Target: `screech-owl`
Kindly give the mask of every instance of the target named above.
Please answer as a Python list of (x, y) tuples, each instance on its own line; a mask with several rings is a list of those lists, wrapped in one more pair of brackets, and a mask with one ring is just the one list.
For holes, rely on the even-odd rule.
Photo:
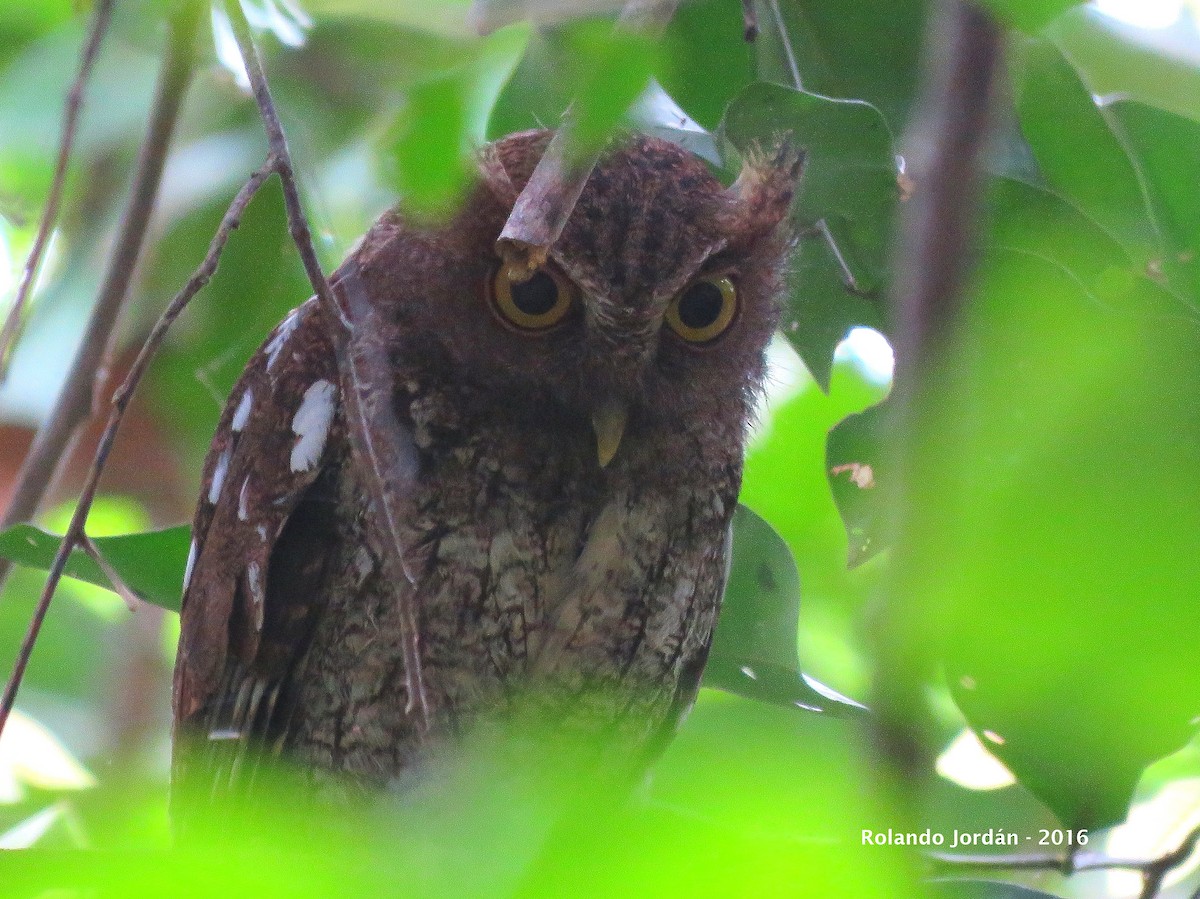
[(534, 688), (552, 699), (546, 707), (560, 726), (623, 735), (625, 752), (658, 746), (694, 701), (723, 592), (748, 424), (764, 374), (766, 346), (776, 326), (788, 236), (781, 227), (799, 172), (799, 153), (751, 154), (736, 184), (725, 189), (700, 160), (672, 143), (636, 134), (616, 143), (600, 158), (545, 266), (521, 283), (497, 253), (496, 239), (551, 135), (539, 130), (509, 136), (481, 153), (479, 183), (447, 224), (425, 229), (390, 211), (375, 224), (350, 257), (387, 333), (394, 410), (420, 464), (403, 522), (412, 582), (388, 582), (361, 479), (350, 455), (330, 325), (314, 299), (295, 309), (269, 336), (231, 393), (206, 463), (187, 570), (175, 683), (176, 781), (230, 788), (247, 753), (274, 753), (368, 786), (385, 784), (416, 764), (422, 751), (407, 695), (397, 596), (412, 599), (435, 742), (447, 743)]

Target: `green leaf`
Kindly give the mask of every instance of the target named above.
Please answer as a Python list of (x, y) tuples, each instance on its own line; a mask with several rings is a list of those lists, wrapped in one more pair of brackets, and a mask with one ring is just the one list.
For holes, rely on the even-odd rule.
[(1080, 4), (1083, 0), (984, 0), (983, 5), (987, 7), (1001, 20), (1019, 29), (1031, 34), (1038, 32), (1058, 16), (1072, 7)]
[(417, 218), (444, 216), (456, 206), (471, 178), (473, 145), (480, 142), (501, 85), (524, 51), (528, 31), (522, 27), (501, 30), (474, 47), (475, 58), (447, 73), (408, 86), (403, 108), (384, 138), (391, 151), (386, 158), (388, 179), (400, 195), (405, 209)]
[(1137, 159), (1132, 157), (1117, 124), (1107, 109), (1099, 105), (1072, 65), (1053, 44), (1039, 39), (1025, 43), (1020, 90), (1017, 106), (1020, 125), (1047, 183), (1112, 235), (1141, 265), (1161, 251), (1163, 239), (1154, 209), (1145, 190), (1144, 177)]
[[(190, 527), (180, 526), (163, 530), (93, 539), (101, 554), (119, 574), (124, 582), (144, 600), (171, 611), (179, 611), (184, 568), (190, 545)], [(32, 526), (21, 524), (0, 532), (0, 556), (27, 567), (49, 570), (61, 542), (61, 536), (48, 533)], [(95, 562), (77, 547), (70, 555), (65, 570), (67, 576), (105, 587), (110, 587), (108, 579)]]
[(805, 169), (799, 195), (793, 207), (793, 222), (803, 240), (789, 275), (789, 312), (782, 329), (822, 387), (828, 389), (833, 350), (849, 329), (857, 324), (879, 328), (882, 317), (874, 302), (884, 285), (895, 210), (899, 197), (895, 148), (889, 126), (875, 107), (862, 101), (833, 99), (762, 83), (750, 86), (729, 106), (722, 126), (725, 137), (740, 150), (773, 143), (781, 133), (788, 133), (806, 150)]
[[(776, 4), (785, 29), (782, 34), (775, 26), (775, 4), (768, 15), (760, 4), (760, 25), (762, 29), (757, 45), (760, 79), (796, 88), (790, 60), (794, 61), (804, 90), (829, 97), (857, 98), (875, 105), (897, 133), (906, 125), (916, 88), (924, 34), (927, 3), (909, 0), (885, 3), (848, 3), (843, 0), (807, 0), (803, 3), (783, 2)], [(727, 3), (727, 15), (737, 18), (737, 4)]]
[(889, 488), (891, 468), (885, 457), (886, 446), (882, 438), (890, 409), (885, 404), (847, 417), (830, 431), (826, 452), (827, 469), (832, 493), (845, 526), (848, 538), (848, 565), (854, 567), (867, 561), (887, 546), (887, 511), (880, 500)]
[(663, 58), (655, 70), (655, 75), (664, 88), (698, 123), (711, 130), (716, 129), (728, 104), (745, 88), (757, 79), (755, 57), (761, 46), (744, 42), (742, 15), (737, 3), (730, 0), (691, 0), (680, 5), (663, 35), (662, 46)]
[(1146, 181), (1146, 186), (1160, 212), (1160, 219), (1168, 240), (1167, 253), (1150, 263), (1150, 269), (1171, 273), (1171, 283), (1187, 285), (1194, 302), (1200, 295), (1200, 204), (1196, 203), (1195, 176), (1200, 169), (1200, 123), (1138, 102), (1125, 101), (1111, 104), (1109, 114), (1122, 130), (1131, 154), (1138, 160)]
[(1194, 63), (1189, 52), (1179, 52), (1178, 29), (1152, 30), (1137, 28), (1103, 13), (1089, 4), (1072, 9), (1046, 30), (1046, 36), (1053, 40), (1077, 69), (1093, 93), (1101, 97), (1118, 95), (1186, 117), (1200, 122), (1200, 69)]
[(786, 544), (766, 522), (745, 506), (739, 506), (734, 516), (732, 566), (704, 678), (704, 685), (775, 704), (824, 711), (860, 711), (864, 708), (821, 684), (800, 671), (796, 637), (799, 624), (800, 584), (796, 564)]
[(1060, 264), (1022, 252), (992, 252), (979, 273), (958, 346), (939, 370), (918, 416), (912, 470), (905, 472), (910, 496), (902, 571), (896, 576), (913, 639), (937, 646), (955, 699), (975, 730), (999, 735), (989, 749), (1069, 827), (1099, 827), (1122, 819), (1144, 766), (1178, 749), (1191, 737), (1200, 677), (1186, 635), (1200, 631), (1200, 557), (1196, 544), (1200, 528), (1200, 423), (1195, 414), (1194, 385), (1200, 377), (1200, 330), (1194, 317), (1135, 314), (1159, 288), (1143, 276), (1111, 284), (1112, 294), (1097, 296)]

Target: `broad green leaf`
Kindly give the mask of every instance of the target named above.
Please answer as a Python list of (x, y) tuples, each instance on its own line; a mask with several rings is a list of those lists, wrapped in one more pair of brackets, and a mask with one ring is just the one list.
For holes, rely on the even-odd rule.
[(1031, 40), (1024, 44), (1017, 110), (1021, 128), (1048, 184), (1122, 243), (1123, 248), (1143, 265), (1161, 251), (1163, 240), (1156, 213), (1146, 192), (1144, 175), (1138, 160), (1132, 156), (1117, 123), (1106, 108), (1099, 105), (1074, 68), (1054, 45), (1044, 40)]
[(1149, 270), (1172, 274), (1171, 283), (1187, 285), (1192, 303), (1200, 302), (1200, 205), (1196, 201), (1196, 173), (1200, 171), (1200, 123), (1135, 101), (1121, 101), (1108, 106), (1109, 115), (1121, 128), (1132, 156), (1138, 160), (1145, 178), (1147, 190), (1155, 200), (1168, 241), (1167, 250), (1160, 258), (1151, 260)]
[(1119, 21), (1088, 4), (1073, 8), (1046, 29), (1045, 36), (1053, 41), (1078, 70), (1092, 92), (1099, 97), (1120, 96), (1156, 107), (1200, 122), (1200, 69), (1186, 50), (1179, 53), (1179, 29), (1147, 30)]
[(654, 73), (666, 90), (692, 118), (709, 130), (716, 129), (729, 102), (755, 80), (755, 56), (761, 49), (761, 44), (750, 45), (744, 41), (742, 12), (736, 0), (691, 0), (679, 6), (663, 36), (662, 45), (663, 56)]
[[(182, 579), (190, 542), (190, 528), (182, 526), (163, 530), (94, 539), (101, 554), (116, 570), (127, 585), (146, 601), (172, 611), (178, 611), (182, 589)], [(0, 556), (28, 567), (49, 570), (62, 538), (29, 525), (16, 525), (0, 533)], [(107, 578), (96, 563), (77, 547), (69, 557), (65, 572), (68, 576), (106, 587), (110, 586)]]
[(761, 701), (819, 711), (862, 711), (862, 707), (800, 672), (797, 647), (800, 599), (800, 583), (796, 565), (786, 544), (768, 524), (745, 506), (739, 506), (734, 518), (732, 566), (710, 655), (704, 674), (704, 684)]
[[(861, 99), (876, 106), (897, 134), (905, 126), (917, 84), (917, 78), (927, 4), (918, 0), (899, 0), (887, 3), (847, 3), (842, 0), (809, 0), (803, 3), (787, 2), (759, 6), (762, 30), (757, 47), (760, 79), (796, 88), (788, 56), (794, 60), (802, 89), (822, 96)], [(778, 8), (788, 38), (785, 48), (774, 22), (774, 9)], [(737, 17), (736, 3), (727, 2), (728, 15)]]
[(785, 133), (806, 151), (805, 167), (799, 195), (793, 207), (793, 221), (803, 240), (789, 276), (789, 312), (782, 328), (822, 387), (827, 389), (834, 347), (854, 325), (881, 326), (881, 316), (873, 303), (883, 289), (895, 208), (899, 198), (896, 155), (891, 132), (877, 109), (863, 101), (831, 99), (775, 85), (754, 84), (729, 106), (722, 126), (725, 137), (742, 151), (756, 144), (768, 146)]
[(500, 86), (523, 53), (527, 32), (520, 27), (497, 32), (475, 47), (475, 58), (448, 73), (408, 86), (404, 105), (385, 138), (391, 152), (387, 157), (389, 179), (407, 212), (417, 217), (445, 216), (457, 204), (470, 180), (473, 168), (472, 153), (482, 137)]

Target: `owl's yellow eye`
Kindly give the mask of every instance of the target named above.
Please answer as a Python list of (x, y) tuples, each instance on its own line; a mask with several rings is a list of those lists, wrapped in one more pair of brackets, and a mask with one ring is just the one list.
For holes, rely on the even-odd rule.
[(692, 343), (703, 343), (713, 340), (725, 331), (733, 321), (737, 308), (737, 296), (734, 284), (728, 277), (705, 277), (693, 281), (672, 299), (666, 310), (665, 319), (668, 326), (683, 339)]
[(515, 280), (510, 265), (501, 264), (492, 279), (491, 298), (496, 309), (503, 319), (525, 330), (538, 331), (546, 330), (561, 322), (571, 307), (575, 294), (574, 286), (561, 274), (550, 268), (540, 268), (524, 281)]

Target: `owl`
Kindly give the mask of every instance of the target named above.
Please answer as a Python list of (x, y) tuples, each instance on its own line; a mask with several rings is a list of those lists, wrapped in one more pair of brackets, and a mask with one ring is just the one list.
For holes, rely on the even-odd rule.
[[(351, 269), (375, 314), (391, 370), (385, 390), (413, 469), (402, 491), (404, 579), (390, 578), (364, 479), (351, 451), (331, 323), (313, 298), (290, 313), (255, 354), (231, 394), (207, 459), (185, 579), (174, 695), (175, 781), (218, 793), (237, 789), (260, 758), (276, 755), (368, 790), (386, 786), (452, 746), (481, 721), (517, 714), (532, 703), (555, 728), (603, 735), (632, 759), (663, 745), (695, 698), (724, 590), (747, 431), (765, 371), (765, 348), (776, 327), (788, 234), (782, 225), (800, 172), (798, 152), (750, 153), (738, 181), (725, 188), (701, 161), (673, 143), (642, 135), (627, 135), (603, 153), (544, 263), (529, 274), (497, 253), (497, 237), (552, 135), (536, 130), (507, 136), (480, 153), (476, 183), (457, 215), (437, 226), (416, 224), (394, 210), (380, 217), (332, 280), (336, 290)], [(417, 721), (405, 657), (405, 608), (412, 611), (429, 720)]]

